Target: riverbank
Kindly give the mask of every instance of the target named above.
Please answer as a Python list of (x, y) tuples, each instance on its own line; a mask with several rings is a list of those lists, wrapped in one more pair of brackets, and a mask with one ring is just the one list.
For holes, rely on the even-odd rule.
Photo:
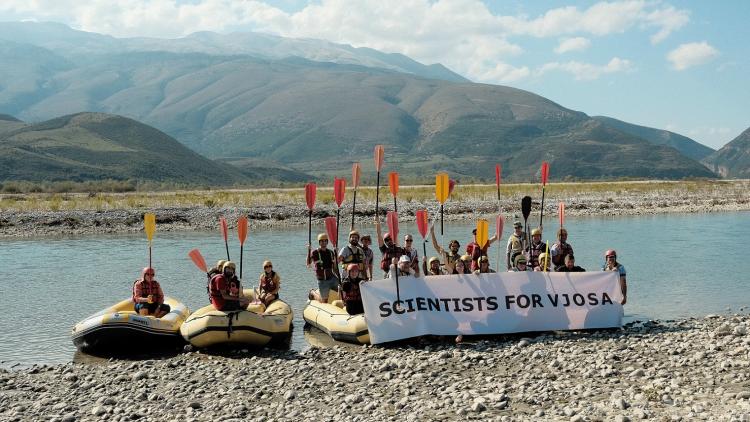
[[(0, 237), (17, 237), (139, 232), (143, 229), (142, 217), (146, 211), (157, 214), (158, 231), (215, 230), (218, 216), (226, 216), (231, 226), (240, 214), (249, 215), (251, 227), (303, 226), (307, 224), (308, 214), (302, 189), (131, 193), (123, 194), (47, 194), (3, 195), (0, 199)], [(566, 202), (566, 216), (596, 216), (643, 215), (665, 213), (700, 213), (750, 210), (750, 180), (732, 181), (632, 182), (550, 184), (547, 188), (544, 214), (552, 220), (556, 218), (558, 201)], [(534, 195), (533, 214), (538, 216), (540, 193), (539, 185), (502, 185), (499, 203), (495, 187), (482, 185), (458, 186), (444, 208), (445, 219), (454, 221), (494, 216), (499, 208), (508, 220), (520, 213), (520, 197)], [(439, 206), (434, 199), (434, 187), (428, 186), (401, 187), (399, 194), (399, 212), (403, 219), (412, 217), (417, 209), (428, 209), (432, 219), (439, 215)], [(362, 188), (358, 192), (356, 214), (357, 222), (370, 224), (375, 212), (375, 188)], [(313, 217), (315, 223), (322, 227), (322, 218), (337, 213), (331, 190), (320, 188)], [(385, 188), (381, 188), (380, 203), (382, 212), (392, 207), (392, 198)], [(351, 221), (351, 191), (341, 210), (342, 221)]]
[(560, 332), (528, 338), (513, 336), (471, 341), (457, 346), (448, 342), (402, 344), (397, 346), (319, 349), (313, 348), (303, 351), (239, 351), (221, 356), (192, 352), (161, 360), (131, 361), (112, 360), (97, 364), (75, 364), (39, 366), (16, 371), (0, 371), (0, 419), (10, 421), (33, 420), (67, 421), (80, 420), (304, 420), (509, 420), (747, 420), (750, 414), (750, 318), (746, 313), (666, 322), (636, 322), (620, 330), (588, 332)]

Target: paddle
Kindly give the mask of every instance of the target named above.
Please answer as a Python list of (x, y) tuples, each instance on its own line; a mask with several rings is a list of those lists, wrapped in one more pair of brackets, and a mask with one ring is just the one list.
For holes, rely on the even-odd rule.
[(542, 229), (543, 225), (543, 213), (544, 209), (545, 189), (546, 184), (548, 179), (549, 171), (549, 164), (545, 161), (543, 161), (541, 169), (541, 178), (543, 187), (542, 192), (542, 196), (540, 212), (540, 221), (539, 228)]
[(501, 176), (501, 172), (502, 168), (500, 164), (495, 165), (496, 184), (497, 192), (498, 208), (498, 212), (500, 212), (500, 192)]
[(354, 162), (352, 168), (352, 183), (354, 187), (354, 195), (353, 200), (352, 211), (351, 230), (354, 230), (354, 220), (356, 204), (357, 193), (357, 189), (359, 185), (361, 176), (361, 168), (359, 162)]
[(247, 235), (248, 227), (248, 220), (246, 216), (243, 215), (238, 218), (237, 227), (238, 232), (238, 236), (240, 243), (240, 252), (241, 250), (240, 259), (240, 265), (239, 278), (242, 279), (243, 269), (243, 255), (244, 243), (246, 239)]
[[(387, 212), (387, 223), (391, 237), (395, 243), (398, 238), (398, 230), (399, 232), (398, 223), (398, 216), (396, 212)], [(396, 286), (397, 300), (397, 305), (401, 306), (400, 305), (399, 271), (398, 264), (398, 259), (397, 261), (395, 271)]]
[(149, 254), (149, 268), (153, 267), (152, 266), (152, 242), (155, 230), (155, 215), (151, 213), (146, 213), (144, 216), (144, 229), (146, 233), (148, 242)]
[(522, 214), (524, 218), (524, 228), (525, 238), (522, 243), (522, 248), (523, 250), (525, 247), (523, 243), (528, 243), (529, 237), (529, 232), (527, 224), (527, 220), (530, 214), (531, 210), (531, 204), (532, 200), (530, 196), (524, 196), (521, 202)]
[[(337, 245), (338, 243), (338, 232), (337, 221), (332, 217), (325, 217), (325, 223), (326, 231), (331, 242), (334, 246), (335, 257), (338, 257)], [(335, 265), (337, 275), (340, 279), (339, 265)]]
[(561, 201), (558, 206), (558, 212), (559, 222), (560, 228), (563, 228), (564, 224), (565, 210), (565, 204)]
[(397, 196), (399, 188), (399, 176), (397, 172), (389, 172), (389, 188), (394, 200), (394, 211), (398, 213), (397, 206)]
[(423, 249), (424, 255), (426, 258), (426, 237), (428, 229), (428, 216), (426, 210), (416, 210), (416, 219), (418, 230), (423, 238)]
[(549, 240), (546, 241), (546, 245), (545, 258), (543, 264), (544, 272), (547, 272), (547, 266), (550, 258), (549, 253)]
[(188, 252), (188, 255), (192, 261), (196, 266), (198, 268), (204, 272), (208, 275), (208, 271), (206, 263), (203, 257), (198, 249), (193, 249)]
[(230, 259), (228, 245), (228, 231), (226, 219), (224, 217), (220, 217), (220, 225), (222, 233), (225, 243), (227, 257), (227, 261), (231, 260)]
[(339, 217), (341, 205), (344, 199), (345, 189), (345, 179), (341, 179), (335, 178), (334, 183), (334, 195), (335, 201), (337, 205), (336, 226), (336, 244), (338, 243), (339, 229)]
[(311, 224), (312, 214), (315, 202), (316, 196), (316, 183), (307, 183), (305, 186), (305, 190), (306, 202), (309, 212), (308, 237), (308, 245), (312, 244), (311, 243)]
[(455, 186), (457, 183), (455, 180), (451, 179), (449, 181), (449, 196), (451, 196)]
[(384, 149), (382, 145), (376, 145), (374, 152), (374, 158), (377, 175), (376, 184), (376, 217), (380, 216), (379, 215), (379, 192), (380, 174), (384, 159)]
[(444, 204), (449, 194), (449, 179), (447, 173), (438, 173), (436, 176), (436, 198), (440, 204), (441, 235), (442, 236), (444, 235), (443, 216)]
[(489, 233), (489, 226), (488, 221), (484, 219), (480, 219), (477, 223), (476, 230), (476, 241), (479, 246), (479, 257), (483, 256), (481, 252), (487, 245), (489, 238), (488, 231)]
[[(501, 239), (504, 225), (504, 220), (501, 214), (496, 217), (496, 231), (495, 235), (497, 240), (499, 241)], [(502, 248), (498, 247), (498, 251), (497, 264), (496, 268), (499, 272), (500, 267), (501, 249)]]

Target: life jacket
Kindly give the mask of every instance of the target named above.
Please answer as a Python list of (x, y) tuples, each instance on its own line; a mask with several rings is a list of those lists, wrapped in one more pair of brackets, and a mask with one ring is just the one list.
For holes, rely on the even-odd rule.
[(461, 255), (460, 253), (453, 254), (452, 250), (445, 253), (446, 261), (446, 262), (450, 264), (453, 264), (460, 259)]
[(360, 283), (364, 280), (360, 278), (352, 279), (347, 277), (342, 284), (342, 300), (346, 302), (355, 301), (361, 301)]
[(389, 271), (391, 263), (393, 258), (400, 258), (400, 256), (404, 254), (404, 250), (400, 247), (395, 245), (391, 247), (385, 246), (385, 250), (382, 255), (380, 266), (381, 270), (387, 273)]
[(529, 248), (528, 259), (527, 265), (533, 268), (540, 266), (539, 259), (539, 255), (544, 252), (546, 248), (546, 244), (542, 242), (538, 243), (540, 244), (535, 245), (532, 243)]
[(357, 246), (352, 247), (350, 243), (349, 245), (345, 246), (352, 252), (348, 256), (344, 257), (341, 265), (342, 269), (346, 269), (349, 264), (354, 263), (358, 265), (360, 272), (365, 271), (365, 254), (361, 247)]
[(514, 261), (516, 256), (523, 253), (524, 245), (525, 233), (520, 236), (516, 235), (514, 231), (509, 237), (508, 242), (510, 246), (510, 255), (509, 259), (511, 264), (511, 266)]
[(332, 269), (335, 261), (335, 253), (329, 249), (321, 249), (319, 248), (311, 252), (311, 257), (315, 264), (316, 279), (321, 280), (325, 280), (329, 278), (333, 275)]
[(142, 279), (138, 279), (134, 281), (132, 288), (132, 298), (135, 303), (136, 296), (135, 287), (138, 282), (142, 282), (141, 286), (141, 298), (147, 297), (150, 295), (155, 295), (156, 297), (159, 293), (158, 283), (154, 280), (150, 283)]
[(214, 268), (210, 269), (208, 273), (207, 274), (207, 285), (206, 283), (207, 294), (210, 302), (212, 297), (211, 292), (211, 281), (213, 277), (219, 274), (222, 274), (221, 270), (214, 267)]
[(278, 287), (278, 284), (276, 280), (276, 274), (273, 270), (269, 276), (264, 270), (260, 283), (260, 288), (261, 292), (270, 293), (276, 291)]
[(467, 253), (471, 256), (472, 260), (471, 265), (471, 270), (474, 271), (479, 268), (478, 261), (482, 256), (487, 256), (488, 246), (484, 248), (480, 248), (477, 242), (471, 242), (467, 247)]
[(573, 253), (573, 249), (571, 245), (567, 243), (563, 243), (558, 240), (553, 246), (557, 246), (558, 254), (552, 256), (552, 263), (556, 266), (564, 265), (564, 261), (566, 256)]

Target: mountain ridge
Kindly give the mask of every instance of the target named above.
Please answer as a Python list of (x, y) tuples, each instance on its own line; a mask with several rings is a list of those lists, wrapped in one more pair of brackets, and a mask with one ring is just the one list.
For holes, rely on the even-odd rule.
[(702, 163), (723, 177), (740, 178), (750, 178), (750, 128), (748, 128), (713, 154), (705, 158)]

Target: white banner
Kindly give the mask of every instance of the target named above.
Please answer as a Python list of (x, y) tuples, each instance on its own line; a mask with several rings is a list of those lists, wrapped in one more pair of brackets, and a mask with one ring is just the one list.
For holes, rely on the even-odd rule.
[(379, 280), (361, 284), (366, 319), (372, 345), (422, 335), (490, 334), (616, 327), (621, 326), (623, 311), (619, 278), (616, 272), (559, 273), (527, 272), (435, 276), (425, 278), (399, 277), (401, 307), (397, 306), (395, 280)]

